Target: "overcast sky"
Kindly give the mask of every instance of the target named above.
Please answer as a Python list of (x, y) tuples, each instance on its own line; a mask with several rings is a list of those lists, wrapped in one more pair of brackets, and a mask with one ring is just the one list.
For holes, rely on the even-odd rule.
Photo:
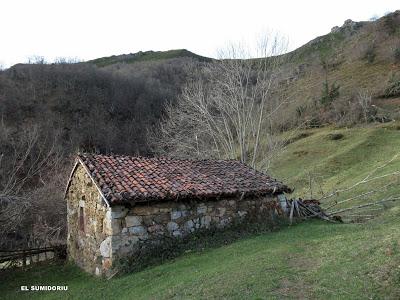
[(32, 0), (28, 1), (16, 0), (0, 0), (0, 65), (9, 66), (21, 62), (26, 62), (28, 57), (35, 55), (44, 56), (50, 61), (57, 57), (76, 57), (85, 60), (111, 55), (150, 50), (163, 50), (185, 48), (200, 55), (216, 57), (217, 51), (229, 42), (254, 39), (262, 33), (273, 30), (287, 37), (289, 41), (289, 48), (293, 49), (320, 35), (327, 34), (334, 25), (342, 25), (345, 20), (350, 18), (356, 21), (367, 20), (374, 16), (381, 16), (386, 13), (400, 8), (400, 0), (366, 0), (362, 1), (344, 0), (327, 1), (317, 0), (277, 0), (273, 1), (249, 0), (244, 1), (228, 0), (158, 0), (127, 1), (121, 0), (104, 1), (98, 0)]

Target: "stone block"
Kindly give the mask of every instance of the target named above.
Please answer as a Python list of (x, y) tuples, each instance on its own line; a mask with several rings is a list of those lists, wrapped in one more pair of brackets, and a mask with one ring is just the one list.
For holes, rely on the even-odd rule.
[(139, 238), (135, 236), (130, 236), (127, 241), (128, 241), (129, 245), (133, 245), (139, 242)]
[(197, 214), (205, 214), (207, 211), (207, 205), (206, 207), (203, 203), (203, 205), (201, 205), (198, 207), (197, 208)]
[(140, 216), (133, 216), (129, 215), (125, 217), (126, 227), (130, 227), (137, 226), (141, 225), (142, 221), (142, 217)]
[(178, 207), (179, 209), (180, 210), (186, 210), (187, 208), (187, 206), (185, 204), (181, 203), (181, 205), (180, 203)]
[(111, 257), (112, 249), (112, 240), (110, 236), (101, 242), (100, 247), (100, 251), (101, 255), (105, 258), (107, 258)]
[(139, 236), (138, 235), (139, 240), (143, 241), (148, 239), (149, 237), (149, 235), (146, 231), (146, 233)]
[(238, 211), (238, 213), (239, 217), (243, 217), (247, 215), (249, 213), (246, 211)]
[(179, 225), (177, 223), (173, 222), (169, 222), (167, 225), (167, 230), (170, 232), (172, 232), (178, 229), (179, 227)]
[(115, 235), (120, 233), (122, 229), (121, 226), (121, 220), (119, 219), (112, 219), (104, 218), (103, 221), (103, 233), (106, 235)]
[(158, 207), (150, 206), (136, 206), (131, 209), (130, 214), (137, 215), (145, 216), (148, 215), (156, 214), (160, 212), (160, 210)]
[(193, 231), (191, 230), (194, 229), (195, 225), (193, 221), (191, 220), (189, 220), (185, 222), (184, 225), (184, 230), (188, 232), (189, 232)]
[(158, 223), (165, 224), (169, 222), (171, 220), (170, 213), (161, 213), (161, 211), (158, 215), (154, 215), (153, 219), (155, 223)]
[(175, 211), (171, 211), (171, 220), (176, 220), (180, 218), (181, 216), (182, 218), (182, 212), (178, 210), (173, 210)]
[(116, 206), (118, 207), (113, 207), (108, 211), (110, 211), (109, 215), (112, 219), (116, 219), (123, 218), (127, 215), (128, 211), (129, 210), (121, 206)]
[(211, 216), (206, 215), (208, 216), (203, 216), (200, 221), (201, 225), (201, 227), (209, 228), (208, 227), (210, 226), (211, 222)]
[(143, 235), (147, 233), (147, 231), (145, 227), (143, 226), (136, 226), (132, 227), (129, 227), (128, 230), (131, 234), (138, 235)]
[(148, 230), (149, 233), (154, 234), (163, 234), (164, 232), (165, 231), (163, 226), (158, 224), (153, 225), (149, 226), (147, 230)]
[(112, 260), (109, 258), (105, 258), (104, 260), (103, 258), (102, 265), (102, 266), (104, 270), (108, 270), (111, 269), (112, 265)]
[(147, 227), (150, 226), (154, 225), (155, 223), (153, 219), (153, 216), (143, 216), (143, 220), (142, 225)]
[(230, 222), (230, 218), (225, 218), (221, 219), (219, 223), (220, 227), (224, 227), (228, 225)]
[(225, 214), (226, 210), (226, 208), (224, 207), (220, 207), (219, 209), (218, 207), (219, 215), (219, 216), (223, 216)]
[(177, 230), (173, 231), (172, 235), (175, 237), (179, 237), (182, 236), (182, 232), (180, 230)]

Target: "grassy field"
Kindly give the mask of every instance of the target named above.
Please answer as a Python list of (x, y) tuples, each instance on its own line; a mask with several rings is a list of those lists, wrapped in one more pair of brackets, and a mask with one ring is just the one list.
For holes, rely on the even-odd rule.
[[(1, 298), (10, 299), (16, 298), (45, 299), (106, 299), (196, 299), (200, 298), (221, 299), (272, 299), (295, 298), (334, 299), (400, 299), (400, 205), (390, 205), (377, 217), (364, 223), (332, 224), (320, 221), (307, 222), (284, 228), (279, 231), (247, 237), (228, 245), (191, 252), (161, 265), (147, 268), (143, 271), (108, 280), (98, 279), (84, 273), (71, 264), (54, 264), (34, 268), (25, 272), (19, 271), (0, 275)], [(400, 133), (396, 124), (347, 129), (326, 128), (309, 131), (309, 135), (290, 144), (284, 154), (272, 167), (272, 173), (296, 188), (296, 195), (308, 195), (309, 172), (323, 177), (323, 189), (328, 190), (338, 186), (345, 186), (356, 182), (367, 173), (392, 157), (400, 148)], [(20, 285), (68, 285), (68, 292), (20, 292)], [(400, 167), (399, 159), (378, 172), (377, 175), (392, 171)], [(399, 188), (397, 183), (382, 193), (397, 193)], [(331, 133), (342, 133), (344, 138), (332, 140)], [(377, 186), (381, 183), (373, 181), (367, 188)], [(369, 199), (358, 199), (363, 202)]]
[[(218, 248), (188, 254), (168, 263), (108, 281), (94, 278), (85, 274), (72, 265), (57, 265), (39, 267), (26, 272), (16, 272), (3, 276), (0, 285), (4, 299), (53, 299), (57, 298), (90, 299), (165, 299), (173, 298), (184, 299), (212, 298), (247, 299), (310, 298), (327, 299), (332, 298), (355, 299), (380, 298), (398, 299), (400, 295), (400, 210), (396, 207), (385, 213), (385, 217), (381, 217), (365, 224), (331, 224), (315, 221), (301, 224), (275, 232), (252, 237)], [(43, 285), (68, 285), (68, 292), (23, 292), (19, 291), (21, 285)]]
[[(346, 188), (362, 180), (371, 173), (370, 179), (400, 170), (400, 156), (383, 168), (375, 169), (392, 159), (396, 154), (400, 153), (400, 123), (389, 123), (384, 124), (350, 128), (324, 128), (304, 131), (297, 133), (297, 137), (304, 137), (288, 145), (285, 151), (275, 162), (271, 168), (272, 175), (296, 189), (293, 196), (305, 198), (318, 198), (333, 191)], [(360, 185), (348, 192), (341, 193), (322, 203), (327, 207), (335, 201), (341, 201), (353, 196), (373, 190), (383, 189), (382, 190), (364, 197), (339, 205), (335, 209), (345, 208), (352, 205), (375, 201), (395, 194), (400, 195), (399, 176), (390, 176), (377, 180), (373, 180)], [(381, 188), (391, 182), (386, 189)]]

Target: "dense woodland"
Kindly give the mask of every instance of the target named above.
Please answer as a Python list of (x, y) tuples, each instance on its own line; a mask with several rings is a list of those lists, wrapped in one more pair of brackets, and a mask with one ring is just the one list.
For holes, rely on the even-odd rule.
[[(200, 143), (202, 148), (196, 155), (203, 157), (210, 145), (217, 157), (236, 158), (255, 166), (257, 161), (268, 155), (270, 148), (275, 151), (284, 146), (285, 142), (278, 144), (275, 138), (283, 131), (329, 124), (345, 126), (371, 122), (387, 122), (399, 116), (400, 78), (400, 13), (396, 12), (374, 22), (350, 22), (290, 53), (280, 57), (273, 74), (261, 73), (254, 62), (209, 60), (186, 51), (174, 52), (163, 58), (162, 54), (155, 53), (104, 58), (90, 62), (68, 63), (64, 61), (48, 64), (42, 60), (27, 64), (19, 64), (0, 72), (0, 248), (11, 248), (62, 241), (65, 234), (65, 205), (63, 201), (63, 192), (75, 153), (79, 151), (136, 155), (179, 154), (196, 156), (194, 143), (198, 144), (198, 137), (205, 137)], [(252, 110), (241, 110), (252, 129), (249, 136), (240, 136), (244, 129), (235, 125), (235, 120), (223, 121), (232, 114), (217, 99), (226, 99), (228, 94), (223, 88), (225, 71), (230, 68), (232, 76), (247, 74), (234, 88), (253, 95), (241, 100), (252, 99)], [(216, 135), (206, 135), (207, 127), (193, 126), (193, 131), (187, 132), (194, 117), (198, 123), (214, 118), (230, 128), (220, 141), (215, 142)], [(206, 114), (200, 117), (192, 112), (197, 103), (189, 97), (207, 93)], [(259, 78), (267, 79), (271, 85), (268, 97), (259, 90), (266, 84)], [(182, 151), (182, 147), (166, 147), (170, 141), (188, 146), (190, 151)], [(230, 150), (222, 153), (217, 148), (224, 144)], [(251, 124), (253, 119), (260, 119), (263, 123)], [(220, 132), (220, 127), (214, 127), (214, 132)], [(260, 107), (267, 112), (260, 115)], [(177, 137), (176, 132), (186, 132)], [(257, 146), (251, 143), (257, 139)], [(198, 82), (205, 83), (199, 88)]]
[(110, 68), (100, 68), (92, 64), (83, 63), (73, 64), (55, 64), (17, 65), (1, 73), (0, 80), (1, 99), (0, 104), (0, 113), (2, 117), (2, 125), (17, 130), (24, 126), (39, 126), (43, 138), (57, 136), (58, 142), (66, 152), (81, 150), (85, 151), (106, 152), (136, 154), (147, 154), (148, 150), (145, 140), (146, 129), (153, 125), (160, 117), (165, 103), (170, 102), (178, 96), (186, 78), (186, 66), (193, 63), (190, 59), (182, 59), (163, 62), (147, 63), (121, 68), (117, 65)]
[(73, 160), (72, 156), (79, 151), (86, 152), (113, 153), (137, 155), (151, 155), (151, 150), (146, 141), (147, 132), (159, 121), (165, 104), (177, 98), (186, 79), (188, 70), (199, 63), (190, 58), (182, 58), (163, 61), (137, 63), (133, 65), (116, 65), (106, 68), (101, 68), (92, 63), (28, 64), (16, 65), (0, 73), (0, 154), (0, 201), (4, 208), (1, 215), (2, 226), (12, 218), (19, 221), (11, 225), (19, 228), (8, 228), (10, 236), (24, 239), (21, 228), (33, 228), (28, 224), (57, 224), (54, 235), (58, 237), (64, 234), (64, 221), (65, 209), (62, 192)]

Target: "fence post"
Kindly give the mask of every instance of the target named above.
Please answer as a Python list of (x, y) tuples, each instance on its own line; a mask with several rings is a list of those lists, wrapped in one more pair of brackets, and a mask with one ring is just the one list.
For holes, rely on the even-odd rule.
[(24, 249), (23, 252), (23, 267), (26, 267), (26, 254)]

